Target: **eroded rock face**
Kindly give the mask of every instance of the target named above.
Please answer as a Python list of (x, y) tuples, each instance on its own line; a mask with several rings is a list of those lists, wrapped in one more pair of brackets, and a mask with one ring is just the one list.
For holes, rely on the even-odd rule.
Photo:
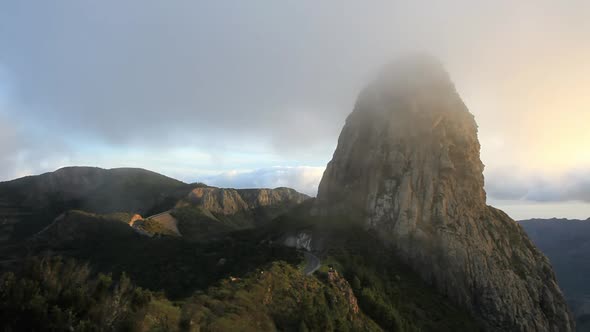
[(297, 205), (310, 198), (307, 196), (289, 188), (263, 189), (231, 189), (211, 187), (199, 187), (192, 190), (187, 197), (185, 202), (183, 202), (202, 207), (214, 213), (225, 215), (231, 215), (242, 212), (267, 207)]
[(314, 211), (317, 215), (358, 215), (368, 227), (375, 229), (382, 238), (396, 248), (400, 256), (427, 280), (456, 302), (469, 308), (490, 331), (573, 331), (573, 322), (548, 260), (530, 241), (519, 225), (504, 213), (486, 205), (482, 164), (475, 120), (462, 101), (444, 68), (434, 59), (423, 57), (401, 60), (388, 67), (379, 78), (362, 92), (341, 133), (336, 151), (322, 178)]

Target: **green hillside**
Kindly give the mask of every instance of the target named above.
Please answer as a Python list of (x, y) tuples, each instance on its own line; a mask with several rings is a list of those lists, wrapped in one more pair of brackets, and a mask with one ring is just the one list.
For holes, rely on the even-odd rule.
[[(97, 272), (112, 273), (115, 278), (126, 274), (139, 286), (154, 292), (163, 292), (168, 299), (185, 303), (180, 324), (186, 326), (187, 319), (212, 330), (222, 331), (233, 326), (243, 326), (253, 330), (262, 327), (274, 326), (281, 330), (294, 330), (322, 326), (322, 330), (373, 330), (377, 327), (389, 331), (478, 331), (478, 325), (465, 310), (454, 305), (424, 282), (404, 264), (398, 260), (393, 252), (352, 220), (332, 220), (304, 217), (301, 212), (279, 218), (270, 226), (233, 232), (205, 241), (194, 241), (176, 237), (151, 238), (139, 235), (128, 226), (116, 218), (73, 211), (67, 214), (58, 230), (49, 228), (44, 237), (36, 240), (35, 254), (51, 252), (89, 263)], [(321, 238), (323, 246), (318, 253), (322, 260), (322, 268), (311, 277), (304, 276), (302, 271), (305, 264), (302, 253), (282, 245), (281, 240), (285, 234), (294, 231), (306, 230)], [(348, 286), (349, 292), (334, 294), (329, 283), (335, 272)], [(358, 319), (349, 320), (344, 312), (351, 309), (343, 305), (342, 295), (359, 308)], [(274, 290), (270, 301), (265, 300), (264, 293), (269, 287)], [(272, 275), (272, 279), (261, 278), (260, 271), (266, 276)], [(245, 317), (260, 317), (251, 321)], [(232, 283), (230, 277), (240, 279)], [(327, 265), (336, 269), (332, 273)]]

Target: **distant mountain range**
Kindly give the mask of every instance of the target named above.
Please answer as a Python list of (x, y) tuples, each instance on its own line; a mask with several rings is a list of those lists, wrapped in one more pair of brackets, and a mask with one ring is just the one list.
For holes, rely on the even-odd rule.
[(583, 220), (563, 219), (554, 218), (550, 219), (533, 219), (519, 221), (531, 239), (551, 261), (559, 283), (578, 322), (578, 331), (590, 331), (590, 218)]

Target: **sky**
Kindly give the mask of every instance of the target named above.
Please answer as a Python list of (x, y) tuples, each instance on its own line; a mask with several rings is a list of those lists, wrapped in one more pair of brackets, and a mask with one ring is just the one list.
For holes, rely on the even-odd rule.
[(478, 122), (489, 203), (507, 211), (513, 218), (551, 217), (590, 218), (590, 104), (590, 1), (491, 1), (486, 3), (463, 0), (437, 1), (188, 1), (114, 0), (92, 1), (68, 0), (49, 1), (5, 0), (0, 1), (0, 181), (50, 171), (64, 166), (143, 167), (185, 181), (232, 187), (266, 187), (289, 186), (314, 196), (326, 163), (331, 159), (339, 133), (360, 89), (386, 64), (404, 53), (430, 53), (442, 60), (460, 94)]

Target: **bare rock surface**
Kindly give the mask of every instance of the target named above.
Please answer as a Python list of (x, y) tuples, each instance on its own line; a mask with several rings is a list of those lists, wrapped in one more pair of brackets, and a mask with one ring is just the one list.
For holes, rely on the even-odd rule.
[(574, 331), (574, 323), (548, 260), (532, 243), (519, 225), (503, 212), (487, 205), (476, 122), (457, 92), (447, 73), (439, 62), (429, 57), (404, 58), (392, 64), (362, 92), (340, 135), (337, 148), (323, 176), (313, 213), (317, 215), (356, 215), (369, 228), (376, 230), (382, 239), (393, 246), (403, 260), (455, 302), (468, 308), (491, 331)]
[(292, 206), (298, 205), (310, 197), (300, 193), (291, 188), (259, 189), (239, 189), (208, 187), (196, 187), (188, 195), (185, 200), (179, 203), (180, 206), (188, 204), (198, 206), (204, 208), (213, 213), (224, 215), (231, 215), (243, 212), (250, 211), (260, 208)]

